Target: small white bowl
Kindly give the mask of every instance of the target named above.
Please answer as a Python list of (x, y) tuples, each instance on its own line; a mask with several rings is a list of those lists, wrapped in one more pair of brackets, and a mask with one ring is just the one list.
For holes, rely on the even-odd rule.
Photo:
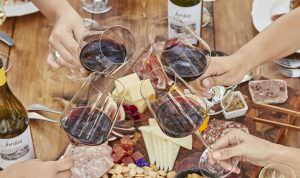
[(234, 97), (235, 96), (238, 95), (238, 96), (244, 105), (244, 108), (228, 112), (226, 112), (223, 105), (222, 106), (223, 110), (223, 114), (226, 119), (230, 119), (238, 117), (245, 115), (248, 109), (248, 106), (245, 101), (243, 97), (241, 92), (239, 91), (235, 91), (237, 92), (233, 92)]

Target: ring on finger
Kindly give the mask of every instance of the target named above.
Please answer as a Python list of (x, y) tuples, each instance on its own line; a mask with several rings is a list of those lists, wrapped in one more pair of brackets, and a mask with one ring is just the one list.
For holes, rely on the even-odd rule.
[(59, 51), (53, 51), (52, 54), (54, 60), (57, 61), (57, 59), (61, 57), (59, 53), (57, 52)]

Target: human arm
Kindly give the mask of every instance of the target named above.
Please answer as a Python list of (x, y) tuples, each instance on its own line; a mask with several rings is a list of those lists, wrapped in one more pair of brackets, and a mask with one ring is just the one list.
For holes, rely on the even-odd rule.
[(63, 159), (65, 160), (53, 161), (47, 161), (33, 160), (25, 161), (18, 163), (12, 165), (0, 172), (0, 178), (71, 178), (72, 174), (70, 169), (74, 166), (72, 161), (68, 159)]
[(49, 44), (51, 52), (57, 51), (61, 57), (55, 59), (53, 55), (49, 55), (48, 59), (48, 63), (54, 68), (67, 67), (73, 69), (77, 69), (81, 67), (77, 54), (77, 51), (79, 47), (79, 42), (85, 30), (82, 18), (80, 16), (71, 6), (66, 0), (32, 0), (34, 4), (38, 7), (45, 16), (53, 22), (55, 23), (53, 30), (49, 38)]
[(224, 57), (217, 57), (212, 59), (206, 72), (199, 78), (202, 89), (207, 90), (214, 86), (221, 85), (227, 86), (236, 84), (242, 79), (245, 74), (255, 67), (265, 62), (281, 58), (290, 54), (294, 52), (300, 48), (300, 19), (300, 7), (285, 15), (274, 22), (268, 27), (245, 45), (230, 56)]
[(246, 133), (237, 129), (233, 129), (228, 133), (224, 136), (219, 139), (213, 146), (213, 152), (212, 156), (213, 160), (224, 161), (235, 157), (239, 157), (243, 160), (259, 166), (264, 166), (268, 164), (275, 163), (286, 165), (292, 168), (296, 172), (297, 176), (300, 176), (300, 161), (297, 157), (300, 153), (300, 149), (285, 146), (269, 142), (260, 138), (254, 136)]

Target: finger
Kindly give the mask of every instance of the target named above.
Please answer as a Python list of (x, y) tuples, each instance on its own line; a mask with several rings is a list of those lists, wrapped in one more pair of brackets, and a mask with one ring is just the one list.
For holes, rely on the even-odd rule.
[(60, 40), (60, 42), (68, 51), (71, 55), (73, 55), (74, 58), (77, 58), (77, 56), (79, 45), (78, 43), (74, 38), (72, 34), (66, 34), (64, 38)]
[(61, 68), (61, 65), (57, 63), (57, 62), (54, 57), (53, 54), (50, 53), (47, 58), (47, 62), (52, 68), (57, 69)]
[(60, 172), (56, 175), (56, 178), (71, 178), (72, 177), (72, 173), (71, 170), (66, 171)]
[(83, 37), (85, 32), (85, 29), (83, 25), (80, 27), (74, 28), (73, 32), (75, 40), (79, 43)]
[(238, 174), (240, 173), (240, 169), (233, 163), (232, 162), (231, 160), (228, 160), (224, 161), (220, 161), (218, 162), (219, 166), (220, 166), (226, 170), (230, 172), (232, 172)]
[(218, 150), (213, 152), (213, 158), (216, 160), (226, 160), (234, 157), (238, 157), (243, 155), (243, 147), (240, 143), (240, 145), (238, 145), (222, 149)]
[(78, 66), (76, 66), (75, 60), (73, 56), (68, 52), (62, 44), (56, 41), (51, 43), (50, 44), (50, 48), (58, 52), (60, 56), (59, 58), (65, 62), (60, 63), (63, 65), (67, 67), (76, 68), (78, 68)]
[(225, 129), (229, 132), (227, 133), (215, 142), (212, 146), (213, 150), (217, 150), (228, 147), (232, 145), (235, 145), (241, 142), (241, 135), (243, 134), (242, 131), (241, 131), (237, 129)]
[(70, 159), (61, 159), (63, 160), (56, 161), (54, 162), (56, 170), (59, 172), (66, 171), (72, 168), (74, 164), (72, 160)]

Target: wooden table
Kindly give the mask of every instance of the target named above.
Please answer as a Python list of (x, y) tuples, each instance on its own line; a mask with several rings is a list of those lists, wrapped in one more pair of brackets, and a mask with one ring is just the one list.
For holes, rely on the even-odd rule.
[[(53, 26), (41, 13), (37, 13), (21, 17), (8, 18), (0, 30), (5, 32), (12, 36), (15, 42), (15, 47), (9, 48), (1, 43), (0, 46), (1, 51), (9, 56), (9, 59), (13, 66), (8, 75), (9, 84), (14, 93), (22, 102), (26, 106), (35, 103), (40, 103), (58, 109), (62, 109), (62, 104), (55, 98), (60, 98), (69, 99), (73, 94), (76, 88), (80, 83), (71, 81), (67, 79), (62, 71), (54, 71), (49, 68), (46, 62), (48, 51), (48, 38), (51, 32)], [(214, 48), (231, 54), (252, 38), (257, 34), (252, 24), (251, 13), (252, 0), (245, 0), (241, 1), (235, 0), (217, 0), (214, 4), (210, 3), (205, 3), (209, 10), (213, 16), (212, 22), (203, 31), (203, 38)], [(151, 17), (158, 17), (167, 16), (167, 0), (132, 0), (128, 1), (120, 0), (111, 0), (113, 9), (106, 14), (92, 16), (81, 11), (79, 0), (69, 1), (76, 10), (84, 17), (94, 18), (100, 23), (109, 17), (123, 15)], [(37, 158), (44, 160), (55, 160), (63, 151), (68, 141), (67, 137), (58, 124), (49, 123), (37, 121), (30, 122)], [(289, 79), (278, 75), (275, 65), (270, 63), (260, 67), (255, 71), (263, 75), (274, 78), (282, 78), (286, 80), (291, 88), (300, 88), (300, 79)], [(289, 137), (294, 145), (300, 144), (300, 137), (292, 133)], [(290, 143), (286, 140), (285, 143)], [(141, 33), (145, 31), (141, 30)]]

